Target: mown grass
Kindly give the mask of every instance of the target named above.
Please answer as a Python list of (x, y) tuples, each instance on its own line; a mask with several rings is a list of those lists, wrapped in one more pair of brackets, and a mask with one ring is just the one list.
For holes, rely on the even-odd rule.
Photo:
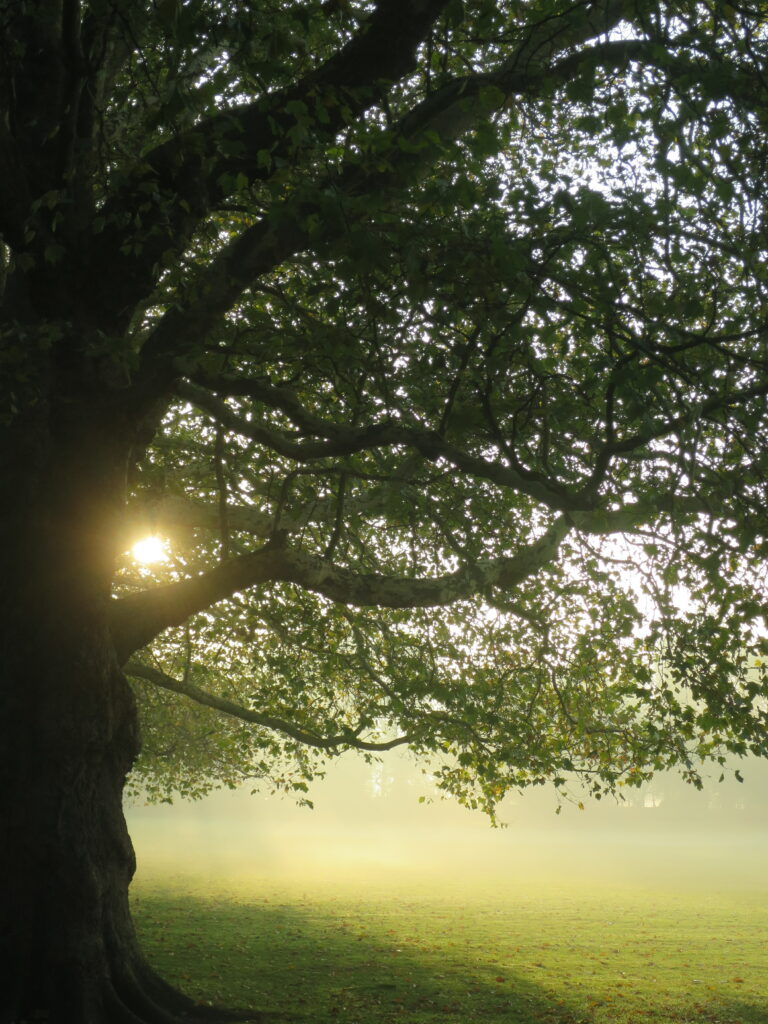
[(140, 882), (134, 896), (137, 921), (148, 957), (165, 976), (197, 999), (253, 1008), (297, 1020), (351, 1024), (645, 1024), (768, 1024), (768, 911), (762, 894), (609, 890), (587, 885), (562, 890), (519, 882), (484, 890), (479, 884), (447, 890), (389, 886), (387, 892), (328, 885), (303, 894), (288, 886), (240, 891), (205, 892), (163, 883)]

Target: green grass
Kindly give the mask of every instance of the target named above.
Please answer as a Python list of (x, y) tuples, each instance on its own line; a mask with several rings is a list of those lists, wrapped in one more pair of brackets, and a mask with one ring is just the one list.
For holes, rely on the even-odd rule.
[(160, 973), (199, 1000), (249, 1007), (319, 1024), (391, 1024), (578, 1024), (768, 1024), (768, 915), (765, 900), (748, 893), (606, 891), (587, 885), (555, 890), (537, 884), (527, 888), (519, 881), (502, 891), (474, 888), (431, 893), (415, 886), (382, 891), (325, 886), (303, 894), (289, 887), (262, 889), (263, 895), (197, 891), (188, 887), (142, 882), (135, 887), (135, 913), (146, 952)]

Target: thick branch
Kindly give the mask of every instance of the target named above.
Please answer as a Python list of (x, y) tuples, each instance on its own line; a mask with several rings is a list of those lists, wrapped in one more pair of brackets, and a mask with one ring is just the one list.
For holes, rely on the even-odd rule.
[(111, 610), (111, 625), (116, 652), (122, 663), (135, 651), (144, 646), (165, 629), (182, 624), (193, 614), (247, 587), (283, 578), (284, 556), (275, 546), (267, 544), (258, 551), (232, 559), (208, 572), (193, 578), (162, 586), (114, 601)]
[(335, 736), (322, 736), (316, 733), (299, 727), (281, 718), (247, 708), (198, 687), (191, 683), (178, 680), (162, 671), (134, 659), (125, 666), (125, 674), (144, 680), (162, 688), (189, 698), (197, 703), (249, 723), (280, 732), (303, 744), (325, 750), (336, 750), (340, 747), (344, 747), (367, 751), (386, 751), (409, 742), (410, 737), (403, 735), (388, 741), (367, 741), (359, 738), (354, 729), (345, 730)]
[[(380, 97), (383, 85), (398, 81), (415, 68), (417, 48), (447, 5), (449, 0), (380, 0), (374, 11), (355, 36), (324, 64), (288, 89), (271, 94), (245, 106), (224, 111), (207, 118), (180, 137), (159, 146), (145, 157), (145, 163), (155, 171), (161, 183), (176, 188), (180, 180), (189, 187), (192, 183), (185, 180), (190, 164), (204, 178), (206, 192), (223, 192), (222, 175), (244, 175), (250, 182), (269, 175), (258, 154), (267, 148), (273, 159), (293, 154), (289, 132), (296, 122), (295, 116), (289, 112), (290, 104), (304, 101), (310, 114), (318, 99), (324, 99), (322, 120), (315, 118), (311, 126), (317, 139), (334, 139), (350, 118), (360, 115)], [(198, 158), (201, 152), (213, 159), (203, 170)]]
[(439, 607), (486, 593), (492, 589), (512, 590), (556, 559), (561, 543), (571, 530), (597, 534), (630, 532), (664, 514), (689, 515), (717, 513), (704, 501), (665, 495), (652, 506), (638, 503), (616, 511), (577, 512), (559, 517), (542, 536), (514, 554), (490, 560), (468, 563), (453, 573), (431, 578), (409, 578), (357, 573), (305, 552), (289, 549), (274, 541), (255, 552), (238, 557), (198, 576), (112, 601), (111, 626), (116, 651), (121, 663), (169, 627), (182, 624), (189, 617), (244, 589), (270, 582), (291, 582), (337, 603), (358, 606), (397, 608)]
[(123, 661), (167, 628), (181, 624), (192, 615), (241, 590), (269, 582), (290, 582), (341, 604), (372, 607), (409, 608), (442, 606), (479, 594), (492, 587), (513, 588), (556, 558), (560, 544), (571, 528), (571, 522), (561, 516), (542, 537), (510, 556), (465, 565), (456, 572), (433, 578), (409, 578), (357, 573), (334, 565), (330, 562), (304, 552), (269, 544), (256, 552), (236, 558), (194, 578), (152, 589), (114, 601), (111, 610), (112, 633), (118, 657)]
[[(572, 74), (572, 57), (563, 71), (547, 62), (560, 52), (614, 26), (626, 12), (626, 5), (618, 0), (598, 10), (580, 5), (533, 27), (501, 68), (493, 73), (456, 79), (420, 103), (392, 130), (383, 132), (378, 145), (370, 144), (379, 156), (376, 171), (362, 169), (354, 160), (317, 187), (320, 195), (333, 191), (341, 198), (361, 197), (407, 187), (444, 155), (446, 144), (456, 139), (515, 96), (534, 92), (541, 87), (551, 88), (552, 79), (563, 80)], [(314, 201), (290, 197), (274, 206), (266, 217), (223, 248), (188, 290), (183, 302), (169, 309), (145, 341), (136, 391), (152, 399), (167, 388), (175, 376), (174, 359), (193, 354), (248, 287), (298, 251), (317, 244), (308, 226), (318, 210)], [(356, 213), (348, 209), (335, 225), (325, 225), (321, 241), (326, 246), (347, 230), (352, 219), (368, 216), (368, 204), (358, 201)], [(580, 56), (589, 62), (592, 47), (587, 47)]]
[[(449, 0), (381, 0), (360, 31), (327, 62), (289, 88), (261, 98), (255, 102), (216, 113), (147, 153), (127, 184), (108, 201), (101, 215), (108, 226), (99, 240), (95, 259), (113, 270), (109, 276), (122, 282), (121, 294), (111, 296), (118, 309), (131, 309), (149, 296), (154, 265), (165, 265), (168, 253), (181, 251), (200, 223), (234, 187), (234, 181), (243, 175), (250, 182), (270, 178), (275, 161), (297, 162), (296, 145), (291, 136), (297, 103), (311, 115), (319, 105), (324, 115), (312, 119), (313, 146), (331, 142), (352, 118), (360, 116), (381, 97), (382, 84), (400, 80), (415, 67), (417, 48)], [(125, 210), (143, 209), (137, 255), (133, 255), (120, 226)], [(156, 194), (163, 199), (154, 210), (146, 210), (146, 194)], [(270, 154), (268, 166), (259, 156)]]

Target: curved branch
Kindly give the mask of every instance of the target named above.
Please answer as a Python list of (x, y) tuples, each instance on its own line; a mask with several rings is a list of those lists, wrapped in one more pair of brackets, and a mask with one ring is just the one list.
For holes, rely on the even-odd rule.
[(116, 654), (121, 664), (167, 628), (175, 626), (237, 592), (266, 583), (288, 582), (340, 604), (398, 609), (437, 607), (488, 593), (491, 589), (512, 590), (556, 559), (564, 538), (573, 530), (596, 535), (632, 531), (665, 513), (682, 515), (717, 514), (710, 504), (694, 499), (678, 499), (672, 494), (663, 496), (651, 507), (638, 503), (616, 511), (576, 512), (558, 517), (541, 537), (509, 556), (465, 564), (455, 572), (436, 577), (409, 578), (360, 573), (339, 567), (325, 559), (284, 546), (285, 536), (277, 537), (255, 552), (239, 556), (201, 575), (114, 600), (110, 610), (110, 623)]
[[(126, 184), (107, 201), (101, 215), (107, 227), (94, 248), (94, 264), (112, 268), (109, 276), (122, 283), (117, 308), (131, 308), (149, 296), (151, 267), (167, 262), (167, 253), (181, 250), (201, 222), (232, 189), (237, 178), (243, 175), (250, 183), (271, 178), (274, 161), (297, 159), (290, 130), (296, 125), (295, 106), (301, 104), (312, 117), (312, 132), (318, 144), (333, 140), (349, 119), (360, 116), (380, 98), (383, 82), (398, 81), (414, 69), (418, 47), (449, 0), (380, 0), (358, 33), (325, 63), (288, 88), (265, 96), (254, 102), (218, 112), (147, 153)], [(143, 209), (139, 239), (126, 239), (121, 223), (124, 210)], [(154, 210), (146, 210), (147, 194), (164, 197)], [(137, 242), (140, 251), (134, 254), (129, 241)], [(267, 164), (260, 158), (265, 152), (271, 157)], [(323, 117), (312, 115), (319, 106)]]
[(703, 399), (678, 415), (658, 422), (645, 430), (617, 438), (615, 433), (596, 450), (596, 465), (590, 477), (579, 490), (570, 491), (558, 480), (528, 473), (467, 453), (444, 439), (439, 431), (405, 425), (387, 420), (362, 427), (351, 427), (314, 415), (305, 409), (292, 391), (252, 380), (225, 376), (195, 375), (197, 379), (227, 395), (246, 396), (287, 415), (297, 426), (301, 435), (313, 435), (321, 440), (298, 440), (273, 427), (240, 417), (223, 401), (202, 388), (188, 383), (177, 384), (176, 392), (210, 415), (220, 424), (262, 444), (279, 454), (298, 462), (305, 462), (350, 455), (371, 449), (398, 446), (409, 446), (430, 462), (446, 461), (461, 472), (528, 496), (553, 511), (575, 513), (592, 511), (598, 488), (612, 459), (633, 453), (718, 413), (728, 415), (747, 401), (768, 396), (768, 379), (750, 386), (722, 392)]
[(125, 664), (124, 670), (127, 675), (142, 679), (164, 689), (187, 697), (199, 704), (249, 723), (280, 732), (303, 744), (325, 750), (335, 750), (341, 746), (366, 751), (386, 751), (409, 742), (411, 737), (404, 735), (385, 742), (360, 740), (353, 729), (345, 730), (335, 736), (325, 737), (297, 726), (281, 718), (247, 708), (204, 690), (191, 683), (178, 680), (162, 671), (134, 659)]
[(516, 586), (556, 558), (560, 544), (572, 527), (573, 519), (560, 516), (540, 538), (512, 555), (465, 565), (455, 572), (436, 577), (406, 578), (354, 572), (302, 551), (288, 549), (277, 539), (255, 552), (235, 558), (197, 577), (162, 586), (113, 601), (110, 614), (111, 628), (117, 656), (122, 663), (166, 629), (181, 624), (192, 615), (242, 590), (269, 582), (289, 582), (321, 595), (336, 603), (370, 607), (411, 608), (444, 606), (496, 587), (509, 588)]
[[(372, 144), (379, 157), (375, 171), (364, 168), (352, 160), (317, 186), (322, 196), (331, 191), (348, 198), (377, 194), (412, 183), (445, 154), (446, 144), (457, 139), (490, 114), (502, 109), (511, 97), (533, 92), (540, 87), (551, 88), (552, 79), (563, 81), (573, 73), (573, 61), (579, 58), (590, 61), (593, 47), (588, 47), (578, 55), (569, 55), (563, 68), (548, 63), (559, 53), (616, 25), (627, 12), (624, 0), (615, 0), (596, 10), (590, 5), (577, 4), (565, 13), (535, 24), (504, 64), (494, 73), (457, 78), (415, 106), (394, 129), (383, 131), (378, 145)], [(134, 395), (151, 405), (179, 374), (174, 359), (192, 354), (249, 286), (294, 254), (316, 242), (308, 226), (317, 212), (316, 201), (291, 196), (275, 204), (266, 216), (224, 247), (193, 283), (182, 300), (166, 312), (144, 342)], [(350, 221), (368, 216), (368, 204), (360, 201), (356, 212), (348, 210), (336, 225), (324, 225), (323, 241), (326, 245), (348, 230)]]
[[(350, 455), (375, 448), (406, 446), (412, 448), (429, 461), (445, 460), (460, 471), (527, 495), (555, 511), (576, 511), (584, 508), (584, 502), (572, 497), (558, 481), (535, 479), (514, 469), (465, 452), (444, 439), (439, 431), (404, 425), (387, 420), (362, 427), (349, 427), (311, 414), (285, 389), (248, 381), (232, 381), (230, 390), (256, 398), (269, 406), (285, 412), (297, 423), (302, 433), (318, 435), (322, 440), (295, 440), (273, 427), (239, 417), (227, 404), (205, 390), (185, 382), (176, 386), (177, 394), (193, 403), (228, 429), (259, 442), (279, 454), (296, 461), (304, 462)], [(225, 393), (229, 380), (223, 379)]]
[(610, 438), (596, 450), (596, 464), (590, 480), (585, 484), (580, 493), (584, 501), (588, 502), (591, 495), (596, 494), (611, 460), (614, 456), (631, 454), (650, 445), (654, 440), (661, 440), (700, 422), (714, 417), (718, 412), (728, 417), (731, 410), (752, 399), (768, 397), (768, 380), (752, 386), (714, 395), (693, 405), (683, 413), (665, 420), (643, 431), (618, 439)]
[(275, 544), (268, 543), (259, 550), (230, 560), (201, 575), (127, 596), (113, 601), (110, 610), (110, 623), (116, 654), (123, 664), (133, 652), (147, 645), (153, 638), (166, 629), (183, 623), (192, 615), (245, 588), (284, 578), (284, 555)]
[[(191, 165), (204, 180), (207, 193), (222, 191), (221, 175), (245, 175), (250, 182), (269, 176), (258, 154), (268, 149), (272, 158), (291, 155), (290, 129), (295, 126), (296, 117), (289, 112), (293, 103), (305, 102), (309, 114), (318, 99), (324, 99), (322, 119), (313, 119), (313, 132), (322, 139), (333, 139), (352, 117), (358, 116), (380, 98), (382, 84), (398, 81), (415, 69), (417, 48), (450, 0), (380, 0), (359, 31), (330, 59), (289, 88), (266, 96), (254, 102), (209, 116), (180, 137), (162, 144), (146, 155), (144, 163), (175, 188), (185, 180)], [(204, 169), (199, 157), (201, 151), (214, 158)]]

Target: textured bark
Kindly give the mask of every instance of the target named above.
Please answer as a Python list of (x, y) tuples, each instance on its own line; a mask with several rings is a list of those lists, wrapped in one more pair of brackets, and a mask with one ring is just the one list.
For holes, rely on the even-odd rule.
[(135, 712), (130, 693), (110, 654), (109, 638), (94, 616), (72, 615), (52, 602), (45, 612), (46, 623), (24, 624), (6, 642), (16, 645), (16, 657), (5, 667), (0, 790), (4, 836), (0, 863), (7, 890), (2, 906), (0, 963), (4, 1020), (85, 1021), (107, 1019), (108, 1008), (119, 1021), (118, 1005), (143, 972), (126, 904), (128, 887), (134, 868), (134, 856), (121, 811), (121, 787), (138, 748)]
[(3, 707), (1, 785), (3, 837), (0, 865), (6, 890), (0, 911), (0, 1021), (16, 1024), (42, 1020), (57, 1024), (113, 1024), (225, 1018), (177, 993), (151, 971), (139, 951), (128, 905), (128, 888), (136, 863), (120, 805), (125, 776), (139, 747), (132, 694), (116, 665), (107, 633), (97, 620), (74, 622), (64, 613), (61, 629), (37, 635), (38, 654), (28, 658), (25, 670), (4, 682), (6, 697)]
[[(54, 1024), (128, 1024), (231, 1017), (199, 1007), (164, 983), (149, 969), (139, 950), (129, 912), (128, 889), (136, 864), (122, 811), (122, 786), (140, 746), (133, 695), (119, 668), (108, 623), (110, 542), (114, 512), (120, 505), (120, 446), (99, 440), (84, 448), (84, 432), (64, 416), (56, 422), (59, 438), (46, 428), (41, 410), (3, 439), (1, 468), (8, 485), (2, 510), (0, 556), (2, 614), (0, 620), (0, 864), (3, 892), (0, 902), (0, 1023), (13, 1024), (44, 1020)], [(85, 423), (91, 439), (109, 434)]]

